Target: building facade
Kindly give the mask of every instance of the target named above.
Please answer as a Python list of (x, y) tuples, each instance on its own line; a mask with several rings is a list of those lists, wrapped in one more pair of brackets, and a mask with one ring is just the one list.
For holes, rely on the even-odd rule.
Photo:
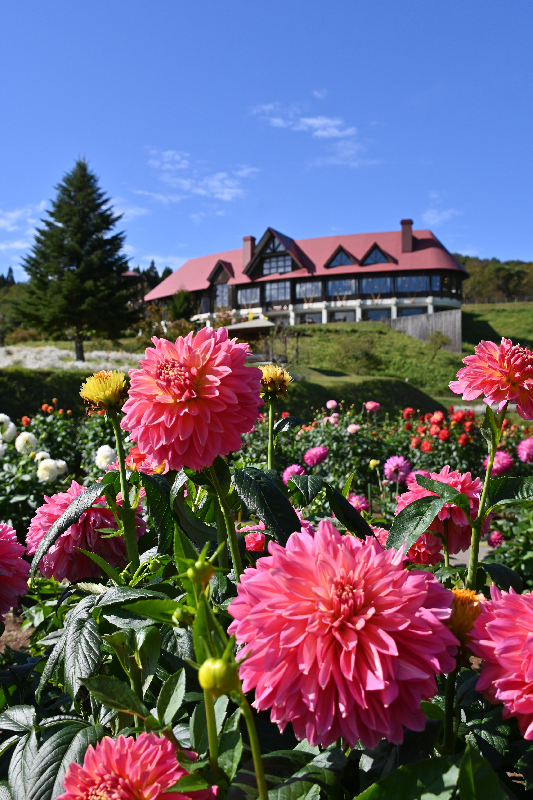
[(257, 245), (254, 236), (244, 236), (242, 248), (190, 260), (144, 297), (146, 302), (163, 301), (182, 289), (187, 289), (196, 299), (196, 313), (192, 320), (210, 326), (220, 312), (228, 313), (235, 322), (265, 317), (278, 324), (330, 323), (339, 321), (384, 320), (461, 308), (461, 284), (468, 274), (429, 230), (412, 231), (412, 220), (402, 220), (400, 230), (385, 233), (343, 235), (301, 240), (295, 240), (269, 227)]

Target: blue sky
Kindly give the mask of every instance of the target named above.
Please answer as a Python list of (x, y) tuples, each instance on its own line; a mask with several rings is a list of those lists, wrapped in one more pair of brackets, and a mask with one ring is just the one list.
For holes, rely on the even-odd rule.
[(401, 218), (412, 217), (416, 228), (430, 227), (450, 250), (474, 255), (533, 260), (533, 227), (531, 223), (533, 4), (516, 0), (449, 0), (445, 3), (423, 1), (291, 0), (262, 2), (205, 0), (93, 0), (89, 2), (26, 0), (22, 3), (3, 3), (0, 9), (1, 124), (0, 129), (0, 273), (13, 264), (17, 280), (24, 278), (19, 262), (31, 245), (32, 232), (54, 192), (54, 187), (78, 156), (86, 157), (122, 218), (131, 264), (179, 267), (187, 258), (241, 246), (243, 234), (260, 237), (269, 225), (295, 238), (396, 229)]

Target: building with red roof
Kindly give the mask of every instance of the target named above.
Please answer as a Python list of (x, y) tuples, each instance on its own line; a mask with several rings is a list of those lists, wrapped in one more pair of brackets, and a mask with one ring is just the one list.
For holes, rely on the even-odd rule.
[(429, 230), (412, 230), (412, 220), (402, 220), (400, 230), (390, 232), (340, 235), (300, 240), (295, 240), (269, 227), (258, 243), (253, 236), (245, 236), (241, 248), (191, 259), (145, 296), (145, 302), (163, 301), (183, 288), (194, 294), (197, 310), (193, 320), (210, 326), (219, 312), (227, 312), (237, 322), (265, 317), (278, 324), (326, 323), (338, 321), (383, 320), (444, 310), (461, 309), (461, 284), (468, 274)]

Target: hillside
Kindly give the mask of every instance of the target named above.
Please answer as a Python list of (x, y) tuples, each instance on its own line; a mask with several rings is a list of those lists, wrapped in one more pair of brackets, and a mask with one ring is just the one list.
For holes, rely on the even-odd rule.
[(463, 296), (466, 302), (489, 301), (495, 302), (518, 298), (526, 297), (533, 300), (533, 263), (514, 260), (502, 262), (495, 258), (485, 259), (457, 254), (453, 254), (455, 259), (463, 265), (469, 274), (469, 278), (463, 282)]

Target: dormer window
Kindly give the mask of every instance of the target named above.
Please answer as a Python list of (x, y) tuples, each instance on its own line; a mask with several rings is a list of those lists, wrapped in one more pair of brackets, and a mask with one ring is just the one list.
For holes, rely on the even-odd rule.
[(264, 250), (265, 257), (263, 259), (263, 275), (284, 274), (292, 271), (292, 260), (290, 254), (286, 250), (284, 246), (277, 238), (273, 237), (267, 246)]
[(342, 249), (340, 249), (333, 259), (329, 262), (328, 267), (338, 267), (348, 265), (352, 265), (354, 262), (352, 258)]
[(370, 265), (379, 264), (389, 263), (389, 260), (384, 254), (379, 247), (375, 246), (368, 254), (361, 263), (362, 266), (366, 266)]

